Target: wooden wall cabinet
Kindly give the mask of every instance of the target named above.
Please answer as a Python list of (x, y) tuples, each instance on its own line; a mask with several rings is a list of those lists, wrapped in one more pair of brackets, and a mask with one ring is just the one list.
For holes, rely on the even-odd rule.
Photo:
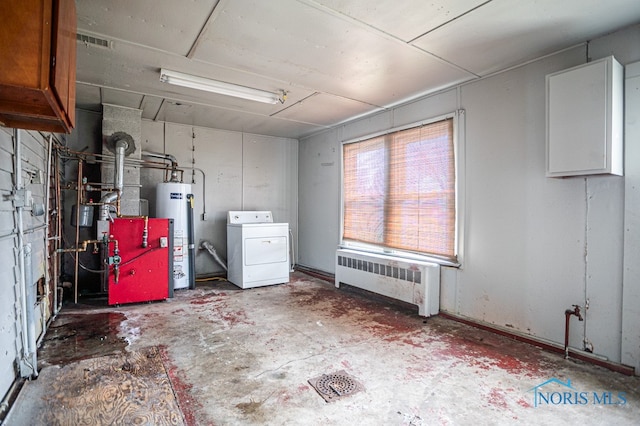
[(76, 12), (74, 0), (21, 0), (17, 1), (4, 2), (2, 9), (2, 25), (0, 25), (0, 124), (9, 127), (65, 133), (70, 133), (75, 124), (76, 37)]
[(547, 119), (546, 177), (560, 177), (602, 174), (623, 175), (623, 67), (612, 55), (583, 65), (551, 74), (546, 76)]

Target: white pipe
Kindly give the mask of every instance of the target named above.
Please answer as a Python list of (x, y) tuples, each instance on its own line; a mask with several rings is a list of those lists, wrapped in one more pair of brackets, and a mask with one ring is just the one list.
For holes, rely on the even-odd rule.
[[(44, 226), (45, 230), (44, 235), (44, 250), (46, 263), (45, 266), (45, 299), (48, 306), (50, 298), (50, 292), (51, 278), (49, 274), (50, 259), (49, 254), (49, 240), (48, 236), (49, 222), (50, 198), (51, 168), (53, 143), (53, 137), (51, 134), (48, 141), (47, 160), (46, 167), (47, 169), (45, 183), (45, 219)], [(54, 290), (54, 307), (56, 302), (55, 289)]]
[(289, 272), (292, 273), (294, 272), (295, 264), (295, 260), (294, 241), (294, 237), (291, 229), (289, 229), (290, 241), (290, 268)]
[(6, 393), (3, 400), (0, 403), (0, 419), (5, 419), (5, 413), (9, 412), (10, 406), (9, 402), (13, 400), (19, 392), (21, 388), (21, 381), (17, 380), (14, 380), (8, 391)]
[[(27, 244), (24, 248), (25, 266), (26, 299), (27, 305), (28, 339), (30, 358), (30, 364), (33, 369), (32, 377), (38, 377), (37, 366), (37, 345), (35, 321), (34, 309), (35, 309), (37, 302), (36, 290), (34, 285), (32, 266), (32, 253), (31, 244)], [(43, 326), (42, 332), (44, 335), (45, 330)]]
[[(29, 360), (30, 356), (33, 351), (33, 356), (32, 360), (37, 360), (34, 347), (32, 352), (30, 346), (31, 340), (28, 335), (33, 325), (29, 323), (29, 319), (32, 319), (28, 313), (26, 271), (25, 270), (25, 258), (23, 224), (23, 207), (16, 207), (17, 225), (17, 239), (19, 254), (18, 258), (20, 289), (21, 319), (22, 325), (21, 329), (22, 345), (22, 364), (27, 365), (27, 370), (20, 369), (22, 377), (37, 376), (37, 365)], [(22, 143), (20, 130), (14, 128), (14, 160), (15, 190), (22, 189), (23, 185), (22, 178), (22, 170), (21, 147)]]

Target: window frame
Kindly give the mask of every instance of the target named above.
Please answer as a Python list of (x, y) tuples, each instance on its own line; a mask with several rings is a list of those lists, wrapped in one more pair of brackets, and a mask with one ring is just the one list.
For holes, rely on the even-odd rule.
[[(463, 251), (462, 236), (464, 232), (464, 219), (463, 215), (464, 209), (464, 148), (463, 144), (464, 138), (464, 110), (459, 109), (454, 112), (442, 115), (358, 137), (342, 141), (340, 145), (341, 149), (340, 158), (340, 237), (339, 248), (347, 248), (369, 253), (378, 254), (392, 255), (409, 260), (434, 262), (446, 266), (462, 268)], [(455, 180), (454, 184), (455, 192), (454, 249), (455, 261), (438, 256), (387, 247), (361, 242), (344, 240), (344, 145), (354, 143), (420, 126), (427, 125), (447, 119), (453, 119), (453, 148)]]

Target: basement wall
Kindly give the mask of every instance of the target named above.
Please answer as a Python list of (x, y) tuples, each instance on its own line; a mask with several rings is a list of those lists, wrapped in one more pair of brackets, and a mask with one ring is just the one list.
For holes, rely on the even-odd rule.
[[(640, 223), (629, 220), (625, 237), (625, 177), (599, 176), (559, 179), (545, 178), (545, 75), (585, 63), (588, 53), (593, 60), (613, 54), (624, 65), (640, 60), (640, 26), (634, 26), (611, 35), (513, 69), (441, 92), (300, 140), (299, 175), (299, 264), (331, 273), (335, 272), (335, 251), (340, 239), (341, 142), (463, 109), (465, 113), (465, 137), (459, 146), (464, 165), (459, 172), (463, 189), (462, 267), (444, 268), (442, 273), (441, 310), (560, 345), (564, 342), (564, 311), (573, 304), (590, 305), (584, 322), (572, 322), (570, 346), (580, 349), (587, 345), (592, 347), (595, 354), (615, 362), (632, 365), (640, 373), (640, 312), (623, 301), (624, 296), (640, 300), (638, 269), (628, 269), (623, 294), (624, 240), (638, 241)], [(640, 163), (627, 161), (627, 176), (637, 176)], [(626, 104), (627, 113), (640, 110), (637, 96)], [(637, 198), (626, 211), (636, 213), (639, 209)], [(627, 135), (626, 146), (638, 142)]]
[[(18, 258), (20, 251), (17, 234), (17, 214), (11, 196), (15, 187), (13, 128), (0, 127), (0, 289), (0, 401), (20, 374), (18, 367), (23, 350), (22, 340), (21, 305), (24, 296), (19, 281), (20, 272)], [(38, 132), (20, 130), (23, 187), (31, 192), (34, 204), (45, 204), (45, 185), (48, 138)], [(31, 246), (31, 273), (32, 281), (26, 284), (38, 295), (37, 282), (41, 279), (45, 282), (46, 255), (45, 244), (46, 233), (44, 229), (45, 216), (34, 216), (26, 208), (22, 215), (24, 232), (24, 244)], [(44, 332), (52, 307), (52, 299), (48, 298), (46, 293), (49, 281), (40, 288), (44, 291), (37, 297), (36, 305), (26, 307), (34, 312), (36, 337)], [(42, 171), (42, 183), (31, 177), (36, 175), (38, 170)]]

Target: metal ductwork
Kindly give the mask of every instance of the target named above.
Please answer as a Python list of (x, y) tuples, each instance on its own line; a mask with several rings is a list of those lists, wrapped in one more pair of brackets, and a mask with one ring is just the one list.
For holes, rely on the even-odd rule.
[(107, 148), (115, 154), (114, 182), (113, 186), (115, 190), (104, 195), (100, 201), (101, 204), (100, 209), (99, 220), (109, 220), (109, 206), (119, 198), (122, 192), (124, 184), (124, 158), (135, 151), (135, 144), (133, 138), (128, 134), (124, 132), (116, 132), (107, 138)]

